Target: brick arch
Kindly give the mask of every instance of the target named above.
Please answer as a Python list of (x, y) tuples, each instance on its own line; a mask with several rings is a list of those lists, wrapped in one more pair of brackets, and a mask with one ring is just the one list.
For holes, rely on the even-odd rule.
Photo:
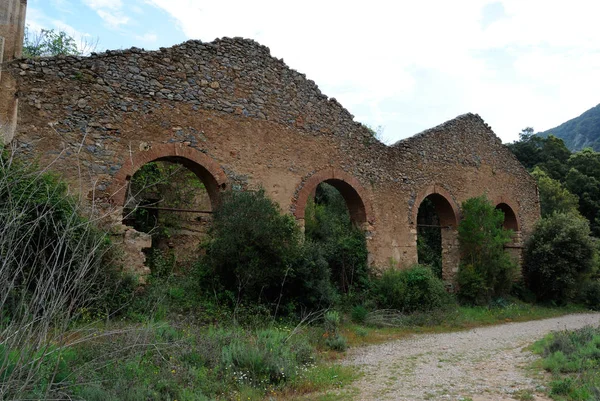
[(457, 228), (460, 217), (460, 210), (456, 204), (452, 195), (440, 185), (433, 185), (428, 187), (417, 197), (415, 202), (412, 207), (412, 215), (411, 224), (416, 225), (418, 212), (421, 203), (428, 197), (433, 201), (436, 211), (440, 220), (440, 225), (445, 226), (449, 226)]
[(333, 168), (328, 168), (319, 171), (304, 180), (299, 186), (296, 192), (295, 200), (292, 207), (294, 216), (299, 220), (303, 220), (305, 216), (305, 209), (309, 198), (314, 195), (316, 189), (319, 184), (325, 182), (335, 187), (345, 199), (353, 223), (362, 227), (366, 224), (374, 224), (374, 218), (371, 203), (365, 189), (361, 185), (356, 178), (341, 170)]
[(113, 204), (117, 206), (124, 206), (129, 181), (138, 170), (145, 164), (156, 161), (167, 161), (181, 164), (191, 171), (202, 181), (205, 186), (213, 208), (218, 204), (220, 191), (227, 188), (227, 177), (219, 165), (210, 157), (196, 149), (184, 145), (180, 143), (170, 143), (168, 144), (155, 144), (149, 145), (149, 149), (136, 152), (129, 157), (114, 177), (110, 189), (110, 198)]
[(501, 198), (495, 202), (495, 208), (502, 211), (504, 214), (504, 218), (503, 227), (506, 229), (512, 230), (516, 232), (520, 231), (520, 226), (518, 217), (514, 207), (509, 204), (511, 203)]

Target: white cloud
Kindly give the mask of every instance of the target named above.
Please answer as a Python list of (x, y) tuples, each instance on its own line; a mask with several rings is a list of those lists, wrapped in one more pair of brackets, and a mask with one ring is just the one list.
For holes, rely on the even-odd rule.
[(142, 35), (136, 35), (136, 39), (143, 42), (150, 43), (155, 43), (158, 39), (158, 35), (150, 32)]
[(120, 10), (122, 8), (123, 4), (121, 0), (84, 0), (85, 4), (86, 4), (93, 9), (97, 10), (102, 9)]
[(130, 18), (120, 13), (112, 13), (107, 11), (101, 10), (97, 10), (97, 14), (101, 17), (108, 26), (112, 28), (118, 28), (122, 25), (127, 24), (130, 20)]
[[(204, 0), (143, 0), (171, 14), (189, 38), (208, 40), (223, 36), (240, 36), (252, 38), (270, 47), (274, 56), (283, 57), (288, 65), (306, 74), (320, 86), (324, 93), (335, 97), (361, 120), (373, 126), (386, 125), (386, 135), (395, 140), (465, 112), (478, 112), (505, 141), (515, 139), (521, 128), (531, 125), (540, 130), (547, 129), (579, 114), (599, 102), (600, 36), (596, 21), (600, 11), (600, 2), (576, 0), (566, 3), (541, 0), (463, 0), (456, 2), (433, 0), (429, 2), (373, 0), (369, 2), (353, 0), (306, 0), (301, 3), (276, 0), (236, 1), (221, 2)], [(500, 18), (485, 18), (490, 7), (500, 11)]]
[(98, 15), (106, 24), (109, 28), (116, 29), (126, 24), (127, 24), (131, 19), (122, 12), (123, 4), (121, 0), (83, 0), (86, 5), (95, 10)]

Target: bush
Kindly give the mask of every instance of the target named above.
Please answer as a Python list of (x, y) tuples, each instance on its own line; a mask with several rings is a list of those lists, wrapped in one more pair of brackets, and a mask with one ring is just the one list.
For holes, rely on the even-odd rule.
[(323, 252), (319, 245), (309, 241), (302, 242), (300, 230), (292, 216), (281, 214), (277, 204), (265, 196), (264, 190), (241, 192), (229, 192), (224, 195), (215, 213), (212, 227), (210, 233), (211, 239), (206, 245), (206, 255), (202, 258), (198, 269), (199, 275), (218, 288), (220, 294), (231, 294), (230, 300), (234, 302), (246, 301), (271, 305), (275, 313), (286, 312), (291, 313), (298, 307), (315, 309), (328, 306), (337, 299), (337, 295), (330, 281), (330, 270)]
[(265, 196), (264, 190), (243, 192), (231, 191), (223, 194), (221, 202), (215, 213), (210, 233), (211, 239), (207, 246), (207, 252), (204, 260), (226, 290), (234, 292), (237, 298), (259, 302), (276, 302), (286, 277), (290, 275), (300, 252), (300, 231), (291, 216), (281, 214), (277, 205)]
[(358, 305), (354, 307), (353, 308), (351, 312), (352, 321), (356, 323), (364, 323), (366, 318), (368, 314), (368, 310), (363, 306), (362, 305)]
[(600, 310), (600, 283), (599, 279), (594, 281), (591, 281), (585, 284), (582, 293), (582, 297), (584, 304), (588, 307), (593, 310)]
[(99, 216), (90, 216), (68, 192), (67, 185), (55, 176), (38, 171), (35, 167), (16, 160), (13, 154), (5, 150), (0, 153), (0, 253), (0, 338), (2, 342), (2, 352), (10, 358), (0, 357), (0, 371), (3, 375), (0, 398), (47, 398), (62, 369), (52, 369), (52, 358), (67, 351), (52, 348), (71, 324), (92, 309), (103, 307), (109, 279), (118, 277), (109, 258), (110, 243), (107, 235), (92, 223)]
[(345, 199), (335, 187), (322, 182), (317, 188), (315, 198), (307, 202), (305, 217), (305, 234), (307, 241), (317, 244), (322, 251), (322, 255), (329, 267), (332, 282), (341, 294), (351, 294), (357, 291), (362, 291), (368, 286), (369, 276), (368, 278), (367, 258), (368, 254), (364, 232), (359, 228), (353, 226)]
[(512, 231), (503, 229), (504, 216), (502, 211), (495, 209), (485, 196), (467, 199), (462, 205), (463, 217), (459, 225), (458, 230), (461, 253), (461, 264), (458, 275), (459, 297), (463, 302), (474, 304), (486, 304), (494, 297), (506, 295), (509, 291), (516, 275), (517, 266), (504, 249), (504, 245), (511, 241)]
[(578, 283), (582, 282), (585, 275), (593, 269), (595, 247), (590, 235), (590, 229), (587, 221), (576, 216), (564, 214), (555, 214), (550, 217), (540, 219), (526, 244), (524, 258), (524, 271), (529, 288), (535, 293), (538, 300), (549, 301), (564, 303), (573, 299)]
[(381, 277), (375, 280), (373, 284), (373, 294), (379, 307), (387, 309), (395, 309), (409, 313), (417, 311), (430, 311), (444, 306), (452, 302), (452, 296), (446, 292), (443, 282), (432, 273), (431, 269), (419, 265), (415, 265), (409, 269), (403, 270), (389, 269), (384, 272)]
[(338, 311), (329, 311), (325, 313), (324, 319), (324, 323), (325, 333), (324, 332), (325, 344), (332, 350), (342, 352), (347, 349), (347, 342), (346, 338), (339, 333), (339, 326), (341, 322), (341, 317)]

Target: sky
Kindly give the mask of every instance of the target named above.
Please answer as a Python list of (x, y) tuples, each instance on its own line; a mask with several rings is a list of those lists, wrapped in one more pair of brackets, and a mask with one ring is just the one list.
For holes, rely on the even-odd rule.
[(42, 28), (64, 30), (77, 40), (98, 41), (97, 51), (138, 47), (149, 50), (175, 45), (192, 38), (208, 42), (224, 36), (251, 38), (269, 47), (273, 56), (284, 59), (287, 65), (314, 80), (324, 94), (334, 97), (355, 116), (355, 120), (381, 130), (385, 142), (393, 143), (468, 112), (479, 114), (505, 143), (515, 141), (523, 128), (531, 126), (538, 132), (552, 128), (578, 115), (600, 103), (600, 31), (597, 20), (600, 13), (599, 0), (408, 0), (299, 0), (28, 0), (27, 23), (32, 32)]

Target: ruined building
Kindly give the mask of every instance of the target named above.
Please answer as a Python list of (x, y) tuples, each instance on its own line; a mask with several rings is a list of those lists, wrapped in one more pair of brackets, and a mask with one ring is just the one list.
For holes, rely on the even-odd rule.
[(516, 256), (539, 216), (537, 184), (479, 115), (466, 114), (390, 146), (383, 145), (336, 100), (323, 95), (315, 83), (270, 55), (269, 49), (249, 39), (225, 38), (208, 43), (192, 41), (153, 52), (134, 48), (80, 57), (64, 56), (31, 60), (19, 59), (26, 0), (11, 0), (0, 5), (0, 43), (4, 42), (0, 103), (0, 118), (5, 142), (14, 142), (24, 157), (38, 160), (41, 165), (49, 164), (78, 190), (105, 207), (122, 208), (129, 180), (140, 167), (153, 160), (178, 161), (193, 171), (204, 182), (213, 207), (218, 201), (221, 190), (261, 187), (303, 226), (305, 205), (319, 183), (326, 182), (338, 189), (346, 200), (353, 221), (367, 233), (370, 265), (382, 268), (391, 264), (406, 266), (416, 262), (417, 210), (426, 197), (434, 203), (442, 230), (444, 279), (451, 280), (458, 268), (457, 225), (461, 217), (460, 204), (468, 198), (484, 194), (505, 213), (505, 226), (515, 231), (513, 250)]

